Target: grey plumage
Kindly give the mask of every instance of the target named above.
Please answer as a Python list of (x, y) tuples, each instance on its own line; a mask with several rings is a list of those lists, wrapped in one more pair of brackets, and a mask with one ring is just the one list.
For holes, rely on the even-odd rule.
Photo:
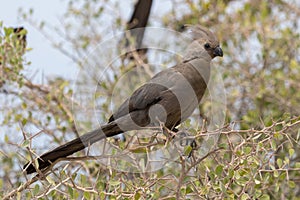
[[(98, 129), (85, 134), (79, 138), (77, 138), (43, 155), (38, 159), (39, 169), (43, 169), (47, 167), (53, 162), (59, 158), (66, 157), (106, 137), (110, 137), (131, 130), (136, 130), (150, 126), (157, 126), (160, 122), (164, 123), (166, 127), (172, 130), (178, 125), (189, 117), (198, 105), (205, 92), (210, 74), (210, 63), (213, 58), (217, 56), (223, 56), (223, 52), (215, 35), (206, 28), (199, 26), (192, 27), (194, 40), (187, 49), (183, 61), (175, 66), (160, 72), (154, 76), (151, 80), (136, 90), (119, 108), (109, 119), (108, 123), (102, 126)], [(36, 172), (35, 167), (28, 162), (24, 167), (27, 173), (31, 173)]]

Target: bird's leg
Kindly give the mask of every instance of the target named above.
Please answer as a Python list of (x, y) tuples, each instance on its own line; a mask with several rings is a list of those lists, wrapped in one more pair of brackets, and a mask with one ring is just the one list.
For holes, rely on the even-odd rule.
[(162, 126), (162, 131), (164, 135), (165, 135), (168, 140), (174, 139), (174, 138), (176, 135), (177, 134), (173, 131), (164, 126)]
[(204, 114), (201, 113), (199, 114), (202, 120), (202, 131), (205, 132), (207, 131), (207, 127), (210, 123), (209, 118)]
[[(168, 145), (170, 141), (171, 141), (175, 138), (176, 134), (173, 130), (174, 130), (174, 128), (171, 130), (166, 127), (164, 123), (160, 122), (159, 121), (161, 129), (163, 134), (164, 134), (166, 138), (165, 143), (165, 145)], [(175, 131), (177, 130), (178, 132), (177, 128)]]
[(176, 136), (178, 135), (179, 144), (180, 146), (185, 148), (188, 147), (188, 149), (186, 149), (188, 158), (190, 158), (194, 150), (197, 149), (197, 143), (194, 137), (190, 136), (190, 134), (186, 131), (179, 131)]
[(196, 139), (192, 139), (191, 143), (189, 144), (192, 149), (189, 154), (188, 157), (189, 159), (191, 157), (194, 151), (195, 149), (196, 151), (197, 145), (197, 144), (195, 140)]

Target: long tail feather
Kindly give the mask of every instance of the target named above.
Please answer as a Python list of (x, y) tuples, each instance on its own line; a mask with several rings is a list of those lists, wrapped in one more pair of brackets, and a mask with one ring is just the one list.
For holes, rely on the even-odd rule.
[[(45, 168), (51, 165), (51, 163), (55, 162), (57, 159), (66, 157), (78, 151), (79, 151), (92, 144), (107, 137), (110, 137), (118, 134), (122, 132), (122, 130), (113, 122), (107, 124), (102, 126), (98, 129), (92, 131), (85, 134), (80, 137), (73, 140), (67, 143), (56, 148), (55, 149), (44, 154), (38, 158), (38, 167), (40, 170)], [(29, 174), (36, 172), (36, 168), (31, 162), (26, 164), (25, 163), (24, 168), (28, 175)]]

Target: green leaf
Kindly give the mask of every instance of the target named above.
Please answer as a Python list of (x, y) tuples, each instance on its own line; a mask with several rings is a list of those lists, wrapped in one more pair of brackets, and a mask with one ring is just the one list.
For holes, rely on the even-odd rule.
[(279, 132), (275, 132), (277, 133), (274, 133), (274, 137), (279, 140), (282, 140), (283, 139), (283, 135)]
[(73, 189), (73, 188), (69, 186), (68, 187), (68, 192), (72, 200), (73, 198), (74, 200)]
[(282, 159), (278, 158), (277, 160), (277, 164), (279, 168), (281, 168), (283, 164), (283, 163)]
[(239, 173), (239, 171), (235, 171), (234, 175), (235, 179), (239, 180), (241, 177)]
[(280, 184), (278, 182), (277, 184), (276, 182), (274, 191), (277, 192), (278, 192), (280, 188)]
[(294, 181), (288, 181), (288, 184), (290, 188), (295, 188), (296, 185)]
[(216, 175), (219, 176), (222, 174), (223, 170), (223, 166), (222, 165), (218, 165), (215, 170)]
[(106, 195), (103, 191), (101, 191), (99, 196), (100, 198), (101, 199), (105, 199)]
[(290, 163), (290, 161), (288, 157), (285, 157), (284, 161), (284, 165), (289, 165)]
[(294, 155), (295, 151), (294, 149), (289, 149), (289, 156), (292, 157)]
[(264, 21), (268, 16), (269, 14), (269, 11), (267, 3), (264, 2), (260, 5), (262, 6), (261, 11), (261, 16)]
[(24, 101), (21, 106), (22, 106), (22, 109), (26, 109), (27, 107), (27, 105)]
[(246, 200), (250, 199), (249, 195), (248, 194), (244, 194), (241, 196), (241, 200)]
[(73, 173), (72, 176), (72, 178), (74, 181), (77, 176), (77, 173)]
[(85, 185), (87, 183), (87, 179), (86, 175), (80, 174), (81, 184)]
[(276, 141), (273, 139), (271, 141), (271, 146), (272, 150), (276, 151), (277, 149)]
[(228, 178), (232, 178), (234, 175), (234, 170), (230, 168), (228, 174)]
[(83, 195), (85, 199), (91, 199), (91, 194), (88, 192), (84, 192)]
[(147, 147), (139, 146), (140, 147), (130, 149), (130, 151), (133, 153), (142, 154), (145, 153), (143, 154), (147, 153), (148, 150)]
[(54, 197), (56, 196), (57, 192), (56, 190), (52, 190), (49, 194), (49, 196)]
[(227, 144), (225, 143), (222, 143), (218, 144), (218, 147), (224, 149), (228, 148), (227, 147)]
[(29, 140), (25, 140), (22, 144), (21, 146), (24, 148), (28, 147), (30, 143), (30, 141)]
[(138, 192), (137, 191), (134, 195), (134, 199), (137, 200), (139, 200), (141, 196), (142, 195)]
[(186, 194), (192, 193), (193, 191), (194, 190), (190, 187), (187, 187), (186, 190)]
[(33, 190), (33, 195), (36, 196), (38, 194), (39, 190), (40, 189), (38, 184), (36, 184)]
[(263, 200), (270, 200), (270, 196), (266, 194), (264, 194), (258, 199)]
[(291, 59), (290, 64), (291, 69), (297, 69), (298, 68), (298, 64), (296, 60), (295, 59)]
[(12, 28), (8, 28), (4, 27), (4, 30), (5, 36), (9, 36), (13, 33), (13, 29)]
[[(46, 179), (51, 185), (55, 185), (55, 183), (53, 179), (49, 176), (47, 176)], [(37, 166), (38, 166), (38, 165), (37, 164)]]
[(282, 172), (279, 177), (279, 181), (280, 180), (282, 181), (286, 179), (286, 172)]
[(23, 118), (21, 122), (22, 126), (25, 126), (27, 123), (27, 119), (25, 118)]
[(5, 143), (8, 143), (9, 142), (9, 138), (7, 134), (5, 134), (4, 139)]
[(109, 183), (111, 186), (117, 186), (122, 183), (119, 181), (110, 180)]
[(33, 8), (30, 8), (29, 10), (29, 14), (32, 15), (34, 11)]
[(289, 121), (291, 118), (291, 114), (287, 112), (285, 113), (284, 113), (282, 117), (284, 119), (282, 120)]
[(21, 192), (17, 192), (17, 197), (16, 198), (17, 200), (21, 200)]
[(187, 146), (185, 146), (184, 151), (184, 155), (186, 156), (190, 155), (191, 151), (192, 151), (192, 147), (189, 145)]
[[(260, 190), (255, 190), (255, 197), (259, 197), (262, 195), (262, 191)], [(258, 199), (259, 198), (257, 198), (257, 199)]]
[(245, 154), (249, 154), (251, 152), (252, 148), (250, 147), (245, 147), (244, 150)]

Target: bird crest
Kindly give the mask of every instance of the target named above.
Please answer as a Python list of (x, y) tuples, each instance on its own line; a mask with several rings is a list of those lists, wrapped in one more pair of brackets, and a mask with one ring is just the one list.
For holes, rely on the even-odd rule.
[(194, 40), (203, 39), (209, 41), (213, 44), (218, 45), (219, 43), (219, 41), (214, 33), (213, 33), (207, 28), (203, 26), (199, 25), (192, 25), (186, 24), (185, 26), (190, 32), (191, 30), (192, 35)]

